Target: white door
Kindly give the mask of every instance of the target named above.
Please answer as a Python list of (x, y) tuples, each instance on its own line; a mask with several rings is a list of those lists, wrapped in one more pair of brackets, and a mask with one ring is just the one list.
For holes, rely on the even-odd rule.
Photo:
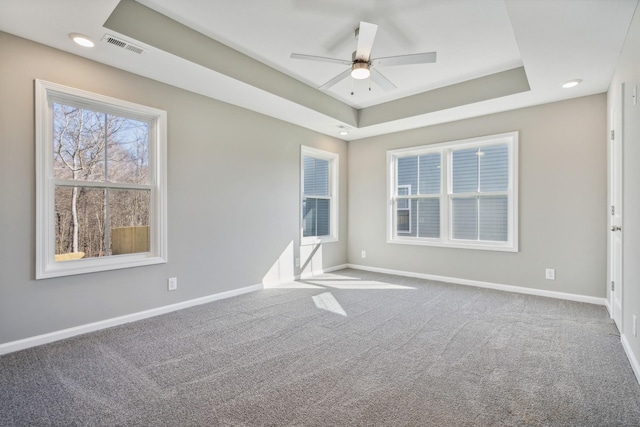
[(612, 136), (610, 142), (610, 198), (610, 215), (609, 230), (610, 252), (609, 269), (610, 273), (609, 296), (611, 315), (620, 332), (622, 332), (622, 308), (623, 288), (622, 265), (622, 241), (623, 237), (622, 226), (622, 186), (623, 182), (622, 167), (622, 147), (622, 99), (614, 108), (612, 115)]

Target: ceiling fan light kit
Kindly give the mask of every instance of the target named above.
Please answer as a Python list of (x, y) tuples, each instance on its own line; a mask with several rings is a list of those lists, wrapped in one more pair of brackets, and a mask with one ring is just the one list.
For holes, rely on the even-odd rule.
[(378, 86), (384, 90), (391, 90), (397, 87), (373, 66), (391, 66), (436, 63), (436, 52), (430, 52), (379, 58), (371, 58), (371, 53), (378, 25), (369, 23), (362, 21), (355, 32), (357, 42), (357, 46), (351, 60), (347, 60), (309, 55), (292, 53), (290, 57), (296, 59), (311, 60), (338, 64), (349, 65), (351, 68), (344, 71), (330, 80), (319, 88), (320, 90), (328, 89), (349, 76), (357, 80), (363, 80), (369, 78)]
[(371, 75), (370, 68), (370, 64), (365, 62), (354, 62), (352, 65), (351, 77), (355, 79), (360, 80), (366, 79)]

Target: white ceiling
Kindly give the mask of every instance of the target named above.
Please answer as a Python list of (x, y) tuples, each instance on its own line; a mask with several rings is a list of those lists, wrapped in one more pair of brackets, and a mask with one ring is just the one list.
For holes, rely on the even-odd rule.
[(178, 2), (171, 0), (139, 0), (144, 4), (237, 50), (310, 85), (317, 88), (347, 68), (341, 65), (289, 59), (292, 52), (350, 60), (356, 46), (355, 31), (361, 20), (379, 25), (371, 57), (382, 57), (433, 51), (438, 51), (438, 63), (383, 68), (379, 70), (399, 87), (395, 91), (385, 92), (373, 85), (370, 93), (367, 81), (355, 87), (354, 96), (350, 95), (353, 80), (347, 79), (329, 91), (331, 95), (356, 108), (365, 107), (438, 87), (523, 65), (505, 5), (503, 1), (451, 0), (426, 1), (422, 0), (378, 0), (338, 1), (297, 0), (281, 1), (250, 0), (231, 2), (196, 0)]
[[(607, 91), (617, 59), (637, 4), (637, 0), (258, 0), (138, 0), (139, 28), (104, 24), (118, 5), (120, 0), (0, 0), (0, 30), (306, 127), (336, 137), (339, 125), (350, 128), (348, 139), (355, 139)], [(355, 46), (354, 30), (361, 20), (379, 25), (372, 56), (379, 57), (438, 51), (437, 63), (378, 68), (399, 88), (386, 92), (367, 81), (347, 79), (323, 93), (315, 89), (347, 68), (341, 65), (289, 59), (292, 52), (346, 59), (350, 59)], [(464, 90), (463, 82), (522, 66), (531, 90), (488, 98), (479, 102), (424, 110), (411, 106), (429, 101), (429, 92), (439, 88)], [(179, 31), (181, 26), (164, 25), (154, 34), (145, 26), (154, 20), (145, 21), (149, 8), (238, 51), (206, 59), (208, 45), (201, 42), (199, 48), (189, 45), (193, 34)], [(140, 56), (100, 41), (107, 32), (144, 48), (146, 52)], [(372, 107), (383, 114), (386, 106), (395, 113), (366, 126), (359, 126), (359, 118)], [(243, 62), (244, 54), (281, 73), (262, 67), (251, 67), (259, 76), (245, 77), (246, 70), (227, 66)], [(96, 42), (96, 47), (89, 49), (78, 47), (67, 37), (72, 31), (87, 34)], [(574, 89), (562, 89), (560, 84), (576, 77), (584, 82)], [(310, 99), (302, 100), (291, 92)], [(273, 76), (273, 85), (266, 81)], [(258, 81), (263, 75), (266, 83)]]

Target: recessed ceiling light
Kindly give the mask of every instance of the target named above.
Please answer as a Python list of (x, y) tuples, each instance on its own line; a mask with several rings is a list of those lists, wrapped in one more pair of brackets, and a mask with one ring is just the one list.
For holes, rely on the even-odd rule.
[(564, 88), (571, 88), (576, 86), (581, 83), (582, 80), (578, 79), (573, 79), (575, 80), (570, 80), (566, 82), (561, 86)]
[(340, 135), (345, 136), (349, 134), (349, 132), (345, 130), (343, 130), (339, 132)]
[(94, 46), (94, 42), (87, 36), (82, 34), (76, 33), (70, 33), (69, 36), (75, 43), (81, 46), (86, 47), (92, 47)]

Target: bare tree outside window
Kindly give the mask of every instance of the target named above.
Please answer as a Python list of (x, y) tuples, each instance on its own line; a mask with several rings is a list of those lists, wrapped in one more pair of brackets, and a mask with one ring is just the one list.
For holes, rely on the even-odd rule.
[(77, 106), (53, 103), (53, 166), (55, 185), (55, 248), (56, 260), (60, 261), (83, 257), (87, 258), (149, 251), (150, 200), (149, 179), (149, 124), (139, 120), (86, 109)]

